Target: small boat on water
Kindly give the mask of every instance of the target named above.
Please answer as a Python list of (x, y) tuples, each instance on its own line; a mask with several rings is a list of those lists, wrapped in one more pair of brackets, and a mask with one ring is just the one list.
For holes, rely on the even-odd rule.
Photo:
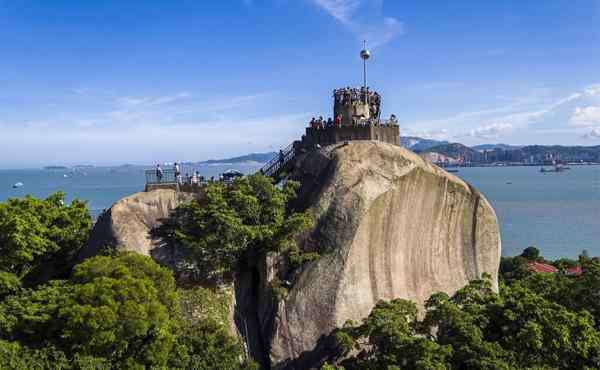
[(457, 169), (446, 169), (447, 172), (452, 173), (457, 173), (460, 171)]
[(549, 168), (541, 167), (539, 172), (544, 173), (559, 173), (568, 170), (572, 169), (571, 168), (555, 161), (553, 163), (553, 167), (548, 169)]
[(24, 186), (25, 185), (21, 182), (16, 182), (18, 183), (13, 184), (12, 188), (14, 189), (19, 188)]

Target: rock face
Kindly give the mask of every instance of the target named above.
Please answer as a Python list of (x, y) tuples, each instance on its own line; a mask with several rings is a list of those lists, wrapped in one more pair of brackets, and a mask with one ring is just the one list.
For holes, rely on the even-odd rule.
[[(348, 144), (331, 146), (298, 156), (292, 176), (302, 182), (297, 207), (308, 209), (315, 217), (317, 226), (300, 241), (305, 249), (324, 251), (320, 259), (305, 266), (301, 271), (288, 272), (279, 255), (256, 256), (237, 272), (234, 284), (235, 297), (232, 305), (231, 326), (245, 342), (248, 352), (267, 369), (306, 369), (317, 366), (327, 357), (332, 331), (349, 320), (359, 322), (368, 315), (377, 301), (398, 298), (410, 299), (421, 305), (434, 292), (443, 291), (451, 294), (484, 273), (490, 274), (496, 283), (501, 245), (496, 215), (487, 200), (475, 189), (460, 179), (427, 162), (415, 154), (398, 146), (376, 141), (352, 141)], [(150, 232), (183, 199), (173, 190), (155, 190), (123, 198), (101, 216), (94, 228), (89, 245), (81, 254), (81, 259), (97, 254), (102, 247), (111, 245), (122, 251), (134, 251), (151, 257), (177, 271), (181, 256), (172, 248), (152, 239)], [(275, 279), (290, 281), (291, 287), (286, 297), (277, 303), (268, 285)]]
[(378, 300), (405, 298), (421, 304), (434, 292), (443, 291), (450, 294), (484, 273), (490, 274), (496, 284), (501, 245), (496, 215), (489, 203), (478, 191), (460, 179), (425, 161), (415, 154), (398, 146), (372, 141), (353, 141), (346, 145), (327, 147), (299, 157), (294, 176), (303, 182), (299, 197), (316, 217), (317, 225), (311, 236), (304, 241), (307, 245), (313, 244), (328, 251), (322, 258), (305, 268), (292, 287), (287, 298), (276, 309), (270, 344), (270, 358), (274, 368), (310, 368), (323, 358), (328, 335), (349, 320), (358, 322), (368, 315)]
[(97, 254), (103, 248), (110, 246), (120, 251), (131, 251), (153, 257), (160, 262), (168, 265), (172, 265), (170, 254), (163, 250), (161, 241), (152, 239), (150, 231), (160, 224), (160, 220), (169, 216), (169, 212), (177, 206), (178, 196), (175, 190), (165, 189), (160, 189), (149, 192), (140, 192), (122, 199), (117, 202), (100, 216), (93, 230), (87, 246), (80, 252), (80, 260)]

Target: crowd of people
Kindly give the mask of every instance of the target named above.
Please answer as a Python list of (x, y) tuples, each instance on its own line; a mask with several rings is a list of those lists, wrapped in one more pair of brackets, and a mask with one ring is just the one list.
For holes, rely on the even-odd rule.
[(326, 120), (321, 116), (318, 118), (313, 117), (309, 123), (309, 127), (310, 127), (314, 129), (323, 129), (333, 127), (341, 127), (342, 123), (342, 115), (338, 114), (335, 119), (335, 120), (330, 117)]
[[(367, 119), (359, 117), (352, 117), (352, 126), (358, 127), (367, 126), (381, 126), (396, 125), (399, 123), (396, 117), (393, 113), (388, 120), (382, 121), (378, 118), (369, 118)], [(333, 127), (342, 127), (343, 118), (341, 114), (338, 114), (335, 119), (330, 118), (325, 119), (321, 116), (317, 118), (313, 117), (309, 123), (309, 127), (315, 129), (327, 129)]]
[(334, 89), (333, 94), (336, 104), (342, 104), (347, 106), (351, 105), (355, 101), (366, 101), (370, 104), (374, 105), (379, 106), (381, 101), (380, 95), (376, 92), (370, 91), (368, 87), (355, 88), (347, 87), (346, 88)]
[[(194, 171), (190, 174), (191, 173), (185, 173), (185, 175), (182, 175), (180, 163), (175, 162), (173, 165), (172, 170), (174, 177), (175, 182), (180, 185), (187, 184), (196, 185), (201, 184), (205, 184), (208, 182), (213, 182), (218, 180), (213, 176), (207, 179), (203, 176), (200, 175), (198, 171)], [(157, 164), (155, 170), (156, 183), (162, 183), (165, 176), (165, 172), (159, 163)], [(167, 180), (166, 182), (172, 182)]]

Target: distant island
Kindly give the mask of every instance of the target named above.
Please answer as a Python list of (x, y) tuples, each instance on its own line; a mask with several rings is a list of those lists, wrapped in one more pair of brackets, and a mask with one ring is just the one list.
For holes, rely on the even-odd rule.
[(46, 166), (42, 168), (45, 170), (68, 170), (68, 167), (64, 166)]
[[(500, 143), (494, 144), (481, 144), (470, 147), (463, 144), (411, 136), (400, 137), (400, 145), (420, 155), (431, 162), (443, 166), (482, 166), (505, 165), (517, 166), (522, 165), (532, 165), (537, 166), (550, 165), (554, 162), (569, 164), (600, 164), (600, 146), (586, 146), (534, 145), (520, 146)], [(266, 163), (278, 155), (277, 151), (260, 153), (251, 153), (239, 156), (221, 159), (212, 159), (196, 162), (184, 162), (188, 165), (241, 165), (245, 164), (258, 165)], [(93, 168), (93, 165), (77, 165), (72, 167), (62, 166), (44, 166), (44, 170), (63, 170)], [(140, 165), (125, 164), (117, 167), (137, 167)], [(146, 165), (141, 167), (152, 167)]]
[[(533, 165), (540, 166), (553, 164), (554, 162), (576, 164), (600, 164), (600, 146), (586, 146), (534, 145), (520, 146), (500, 143), (494, 144), (482, 144), (470, 147), (460, 143), (454, 143), (412, 136), (400, 137), (400, 145), (415, 152), (430, 161), (443, 166), (477, 166), (500, 165)], [(216, 165), (254, 163), (259, 164), (267, 162), (277, 155), (277, 152), (267, 152), (265, 153), (253, 153), (241, 156), (223, 159), (213, 159), (195, 163), (201, 165)]]
[(536, 166), (552, 165), (557, 163), (566, 164), (600, 164), (600, 146), (565, 146), (555, 145), (551, 146), (537, 145), (531, 145), (519, 147), (503, 144), (469, 147), (459, 143), (445, 143), (422, 150), (415, 150), (423, 157), (435, 163), (445, 165), (461, 165), (468, 166), (491, 165), (506, 165), (519, 166), (523, 165)]
[(272, 159), (277, 153), (275, 152), (268, 152), (264, 153), (252, 153), (245, 155), (231, 158), (221, 159), (211, 159), (206, 161), (198, 162), (198, 164), (203, 165), (233, 164), (254, 163), (259, 163), (257, 164), (265, 163)]

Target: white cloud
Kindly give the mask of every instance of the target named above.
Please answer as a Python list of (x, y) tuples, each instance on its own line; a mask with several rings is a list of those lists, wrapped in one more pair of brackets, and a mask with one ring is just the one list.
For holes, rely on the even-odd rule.
[(252, 112), (247, 115), (239, 115), (236, 110), (224, 112), (220, 117), (205, 115), (197, 117), (186, 117), (175, 119), (169, 115), (143, 112), (136, 115), (109, 113), (65, 121), (56, 118), (48, 121), (0, 122), (0, 130), (3, 134), (4, 148), (7, 152), (20, 152), (19, 165), (63, 163), (67, 164), (88, 163), (105, 164), (134, 163), (146, 164), (157, 162), (180, 160), (198, 160), (231, 156), (251, 152), (271, 151), (287, 145), (293, 140), (299, 137), (309, 117), (308, 113), (294, 112), (290, 114), (256, 115)]
[(600, 84), (589, 85), (585, 90), (585, 94), (589, 96), (600, 96)]
[(570, 121), (571, 125), (577, 127), (593, 127), (600, 126), (600, 107), (590, 106), (586, 107), (576, 107)]
[(596, 139), (600, 138), (600, 128), (594, 128), (588, 133), (584, 135), (584, 138), (587, 139)]
[(146, 106), (154, 106), (167, 104), (182, 100), (182, 99), (189, 98), (192, 94), (185, 92), (181, 92), (176, 94), (151, 98), (147, 97), (139, 98), (141, 97), (121, 97), (117, 99), (117, 103), (121, 105), (129, 107)]
[[(564, 127), (568, 132), (573, 133), (573, 127), (600, 127), (600, 122), (595, 102), (600, 95), (600, 84), (594, 84), (583, 88), (579, 91), (557, 97), (546, 89), (536, 89), (526, 96), (511, 99), (510, 103), (502, 106), (486, 109), (463, 112), (443, 118), (411, 122), (407, 125), (422, 132), (435, 131), (444, 128), (450, 128), (449, 137), (462, 138), (468, 137), (483, 140), (500, 137), (521, 129), (531, 129), (531, 125), (553, 126), (553, 128)], [(577, 114), (573, 114), (574, 104), (592, 104), (593, 109), (575, 109)], [(571, 129), (564, 126), (565, 122), (570, 122)]]
[(509, 123), (495, 123), (483, 126), (470, 130), (469, 136), (475, 137), (483, 139), (490, 139), (497, 138), (512, 131), (513, 129), (513, 125)]
[(421, 131), (417, 130), (414, 130), (410, 128), (405, 128), (407, 129), (402, 129), (401, 136), (413, 136), (427, 139), (440, 140), (440, 141), (445, 140), (449, 140), (453, 138), (447, 129), (431, 130), (425, 130)]
[(396, 18), (383, 15), (383, 0), (311, 0), (317, 5), (345, 26), (361, 40), (368, 40), (370, 48), (375, 48), (389, 42), (395, 37), (403, 33), (404, 29), (403, 23)]
[(315, 4), (319, 6), (329, 13), (333, 17), (342, 23), (347, 25), (352, 23), (352, 19), (354, 14), (359, 8), (361, 4), (361, 0), (314, 0)]

